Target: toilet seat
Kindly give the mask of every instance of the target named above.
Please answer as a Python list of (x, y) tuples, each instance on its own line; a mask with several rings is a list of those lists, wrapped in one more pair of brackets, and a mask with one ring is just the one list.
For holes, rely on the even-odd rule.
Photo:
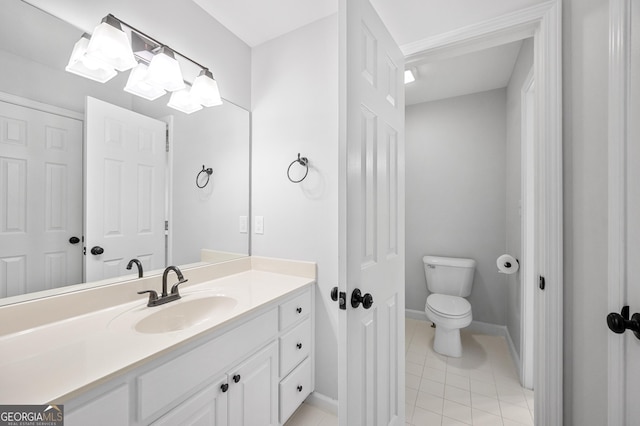
[(427, 307), (434, 313), (446, 318), (459, 318), (467, 316), (471, 313), (471, 305), (466, 299), (461, 297), (442, 294), (432, 294), (428, 296), (426, 303)]

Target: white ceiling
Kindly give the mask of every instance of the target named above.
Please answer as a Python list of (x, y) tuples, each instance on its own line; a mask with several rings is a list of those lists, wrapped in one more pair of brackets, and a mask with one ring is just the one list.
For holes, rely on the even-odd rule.
[(251, 47), (258, 45), (337, 12), (338, 0), (203, 0), (192, 0), (198, 5)]
[[(543, 2), (543, 0), (370, 0), (387, 26), (397, 43), (402, 46), (448, 31), (495, 17)], [(406, 104), (412, 104), (506, 87), (519, 51), (520, 42), (462, 56), (418, 65), (418, 80), (406, 86)], [(258, 45), (337, 12), (339, 0), (192, 0), (251, 47)]]
[(520, 49), (522, 41), (512, 43), (456, 57), (435, 61), (423, 62), (413, 66), (417, 72), (416, 81), (405, 85), (405, 104), (410, 105), (506, 87), (511, 77)]

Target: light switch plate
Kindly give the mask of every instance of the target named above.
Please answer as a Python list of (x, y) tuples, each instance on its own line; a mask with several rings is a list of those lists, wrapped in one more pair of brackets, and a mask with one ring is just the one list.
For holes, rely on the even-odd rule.
[(263, 216), (256, 216), (255, 219), (255, 233), (258, 234), (264, 234), (264, 220)]
[(242, 233), (247, 233), (248, 231), (248, 220), (247, 216), (240, 216), (239, 219), (239, 232)]

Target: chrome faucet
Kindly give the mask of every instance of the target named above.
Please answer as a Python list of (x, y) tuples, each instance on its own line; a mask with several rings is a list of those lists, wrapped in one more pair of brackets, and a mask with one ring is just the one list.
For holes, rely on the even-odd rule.
[(131, 259), (128, 264), (126, 268), (127, 270), (131, 270), (134, 263), (136, 264), (138, 271), (138, 278), (142, 278), (143, 276), (143, 270), (142, 263), (137, 259)]
[[(149, 293), (149, 300), (147, 306), (152, 307), (161, 305), (181, 298), (178, 289), (179, 285), (187, 281), (184, 277), (179, 268), (175, 266), (168, 266), (164, 271), (162, 281), (162, 293), (159, 297), (155, 290), (147, 290), (138, 292), (138, 294), (142, 294)], [(179, 281), (172, 286), (170, 295), (167, 292), (167, 277), (170, 271), (174, 271), (176, 274)]]

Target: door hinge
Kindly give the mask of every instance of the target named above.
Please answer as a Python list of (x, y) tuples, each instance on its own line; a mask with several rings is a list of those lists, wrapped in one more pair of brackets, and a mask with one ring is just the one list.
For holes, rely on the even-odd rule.
[(168, 220), (165, 220), (164, 230), (167, 231), (169, 230), (169, 224)]
[(166, 152), (169, 152), (169, 128), (167, 125), (166, 132)]
[(539, 287), (541, 290), (545, 290), (546, 285), (545, 281), (545, 277), (543, 276), (539, 276)]

